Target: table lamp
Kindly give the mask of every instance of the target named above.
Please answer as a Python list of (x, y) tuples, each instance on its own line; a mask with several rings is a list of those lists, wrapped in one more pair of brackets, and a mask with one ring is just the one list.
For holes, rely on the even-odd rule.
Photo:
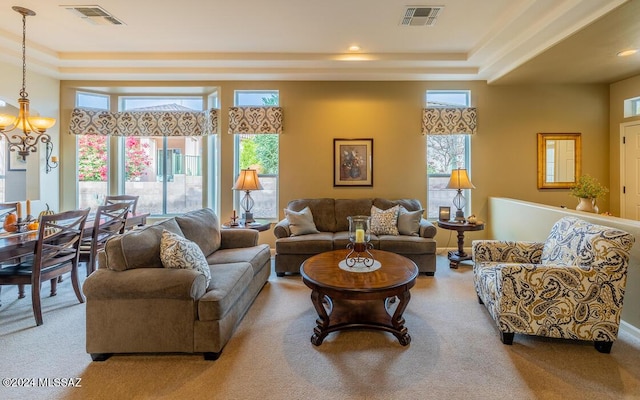
[(464, 212), (463, 209), (467, 203), (462, 193), (462, 189), (475, 189), (475, 186), (471, 182), (468, 176), (466, 169), (461, 168), (452, 170), (449, 182), (446, 187), (449, 189), (456, 189), (457, 193), (453, 199), (453, 203), (457, 209), (454, 220), (461, 223), (465, 222)]
[(262, 190), (263, 188), (259, 181), (257, 171), (253, 169), (242, 169), (236, 182), (232, 189), (233, 190), (238, 190), (245, 191), (245, 195), (241, 201), (241, 206), (244, 211), (242, 218), (245, 224), (248, 223), (255, 222), (251, 210), (254, 204), (254, 200), (251, 198), (250, 193), (253, 190)]

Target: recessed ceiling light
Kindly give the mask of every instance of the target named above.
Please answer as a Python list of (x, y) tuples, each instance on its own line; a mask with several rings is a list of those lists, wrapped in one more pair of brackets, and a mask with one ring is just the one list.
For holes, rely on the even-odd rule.
[(357, 52), (361, 50), (360, 46), (356, 45), (353, 45), (349, 47), (349, 51), (353, 52)]
[(638, 52), (638, 49), (631, 49), (627, 50), (621, 51), (617, 53), (617, 56), (622, 57), (629, 56), (634, 54)]

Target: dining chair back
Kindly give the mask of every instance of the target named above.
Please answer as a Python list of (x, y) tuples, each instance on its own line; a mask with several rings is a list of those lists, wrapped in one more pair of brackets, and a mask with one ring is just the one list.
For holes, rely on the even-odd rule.
[(84, 237), (80, 247), (80, 260), (86, 263), (87, 277), (96, 269), (97, 252), (104, 247), (105, 242), (111, 237), (115, 235), (124, 233), (127, 219), (130, 209), (131, 203), (127, 202), (117, 202), (112, 204), (99, 206), (95, 215), (90, 237)]
[(104, 205), (108, 205), (112, 204), (125, 202), (130, 204), (130, 211), (132, 214), (136, 214), (137, 204), (140, 196), (135, 195), (105, 195), (105, 201)]
[(18, 203), (19, 202), (3, 202), (5, 203), (0, 203), (0, 222), (4, 222), (5, 217), (10, 213), (14, 213), (17, 211)]
[(77, 210), (42, 216), (38, 230), (38, 235), (33, 254), (17, 265), (0, 269), (0, 285), (31, 285), (32, 307), (37, 326), (43, 324), (40, 294), (41, 282), (47, 280), (51, 282), (51, 296), (56, 296), (57, 278), (66, 272), (71, 272), (72, 285), (80, 304), (85, 301), (80, 289), (78, 274), (79, 247), (85, 224), (90, 208)]

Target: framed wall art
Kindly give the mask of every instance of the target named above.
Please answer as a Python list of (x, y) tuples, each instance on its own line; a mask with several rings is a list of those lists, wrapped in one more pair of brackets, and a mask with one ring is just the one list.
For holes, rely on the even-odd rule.
[(373, 139), (334, 139), (334, 187), (345, 186), (373, 186)]
[(8, 160), (8, 169), (11, 171), (25, 171), (27, 163), (23, 157), (19, 155), (17, 151), (10, 151), (7, 143), (6, 147), (6, 157)]

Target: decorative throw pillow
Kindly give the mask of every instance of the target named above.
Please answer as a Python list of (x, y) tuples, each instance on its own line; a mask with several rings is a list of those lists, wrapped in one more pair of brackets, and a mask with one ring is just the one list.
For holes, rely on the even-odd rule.
[(419, 236), (420, 223), (422, 216), (424, 210), (410, 211), (406, 210), (403, 206), (400, 206), (397, 225), (399, 233), (402, 235)]
[(397, 221), (398, 217), (399, 206), (397, 205), (386, 210), (382, 210), (374, 206), (371, 207), (371, 223), (370, 230), (372, 234), (381, 235), (398, 235)]
[(305, 207), (304, 209), (299, 212), (287, 209), (284, 209), (284, 212), (289, 224), (290, 231), (292, 236), (307, 235), (305, 234), (320, 233), (317, 229), (313, 220), (313, 216), (311, 211), (309, 207)]
[(160, 246), (160, 256), (162, 263), (165, 268), (187, 269), (194, 269), (205, 275), (207, 288), (211, 280), (211, 273), (206, 259), (202, 251), (197, 244), (177, 234), (171, 232), (163, 229)]

